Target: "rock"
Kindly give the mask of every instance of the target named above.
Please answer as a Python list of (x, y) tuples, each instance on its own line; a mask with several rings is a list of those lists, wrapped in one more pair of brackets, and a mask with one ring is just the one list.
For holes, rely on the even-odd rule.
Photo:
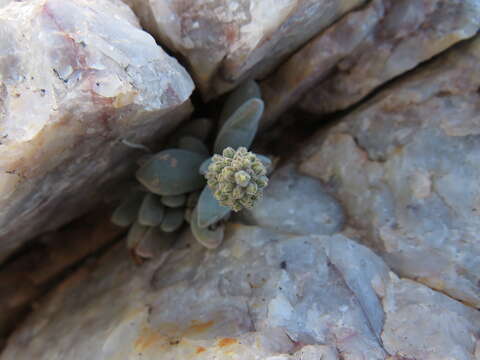
[[(397, 359), (414, 359), (435, 360), (444, 359), (467, 360), (477, 360), (479, 355), (480, 343), (478, 336), (479, 323), (479, 312), (465, 306), (444, 295), (409, 280), (399, 280), (394, 277), (387, 287), (383, 303), (385, 314), (385, 323), (382, 337), (385, 348), (392, 354), (403, 355)], [(470, 322), (469, 316), (473, 317)], [(454, 324), (455, 329), (450, 327)]]
[(300, 170), (304, 173), (321, 179), (344, 207), (349, 224), (366, 232), (366, 242), (382, 253), (387, 263), (402, 276), (415, 279), (476, 307), (480, 307), (480, 189), (478, 180), (480, 176), (480, 118), (478, 114), (480, 79), (480, 37), (459, 46), (432, 62), (389, 86), (359, 108), (344, 118), (342, 122), (326, 131), (320, 131), (303, 152)]
[(316, 179), (298, 174), (293, 165), (287, 165), (276, 171), (271, 177), (269, 183), (264, 192), (263, 200), (250, 210), (245, 210), (240, 213), (243, 217), (244, 222), (251, 224), (274, 229), (281, 232), (303, 235), (311, 234), (324, 235), (331, 235), (341, 230), (344, 223), (344, 213), (340, 205), (324, 188), (323, 184)]
[(208, 99), (227, 91), (247, 77), (262, 76), (270, 71), (305, 42), (356, 6), (363, 4), (366, 0), (286, 0), (282, 1), (270, 0), (219, 0), (197, 1), (173, 0), (167, 2), (160, 0), (123, 0), (132, 7), (141, 19), (144, 26), (163, 44), (182, 55), (190, 65), (191, 71), (204, 97)]
[(72, 267), (85, 258), (100, 251), (117, 240), (124, 230), (112, 224), (110, 220), (111, 214), (111, 209), (101, 209), (79, 219), (57, 231), (45, 234), (32, 244), (29, 249), (2, 266), (0, 272), (0, 307), (2, 311), (0, 318), (0, 340), (11, 332), (36, 301), (62, 277), (66, 275)]
[(446, 2), (442, 0), (373, 0), (366, 6), (347, 15), (324, 32), (318, 35), (280, 67), (276, 72), (262, 83), (263, 91), (267, 106), (263, 125), (269, 125), (290, 106), (302, 98), (301, 105), (305, 110), (319, 114), (325, 114), (344, 109), (356, 103), (379, 86), (391, 79), (413, 68), (458, 42), (475, 34), (480, 26), (480, 3), (476, 0), (456, 0)]
[(319, 345), (306, 345), (291, 355), (277, 355), (265, 358), (265, 360), (319, 360), (338, 360), (338, 354), (335, 348), (327, 346)]
[(56, 228), (85, 211), (100, 200), (111, 182), (126, 172), (141, 153), (122, 144), (121, 139), (142, 143), (154, 140), (171, 129), (190, 112), (189, 96), (194, 86), (189, 76), (176, 60), (165, 54), (151, 36), (141, 30), (132, 11), (120, 1), (56, 0), (33, 0), (24, 2), (12, 2), (0, 10), (0, 128), (0, 261), (33, 235)]
[(188, 231), (171, 252), (153, 260), (140, 267), (134, 267), (123, 247), (117, 247), (88, 270), (84, 268), (58, 288), (36, 311), (11, 338), (1, 360), (59, 359), (92, 360), (124, 358), (166, 360), (194, 358), (224, 360), (228, 359), (309, 360), (399, 359), (404, 358), (475, 360), (473, 353), (479, 335), (480, 315), (477, 311), (413, 281), (398, 279), (372, 251), (343, 236), (292, 236), (261, 228), (230, 224), (227, 230), (227, 238), (220, 249), (209, 251), (197, 244)]

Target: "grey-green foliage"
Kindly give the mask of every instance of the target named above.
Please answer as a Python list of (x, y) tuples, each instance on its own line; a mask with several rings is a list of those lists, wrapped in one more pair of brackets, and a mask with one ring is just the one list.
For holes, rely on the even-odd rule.
[(198, 213), (197, 217), (198, 221), (198, 225), (203, 228), (207, 227), (214, 224), (222, 219), (228, 215), (231, 209), (227, 206), (221, 205), (214, 196), (210, 187), (206, 186), (203, 190), (200, 196), (197, 207)]
[(187, 199), (187, 197), (184, 193), (180, 195), (162, 196), (161, 201), (164, 205), (169, 207), (174, 208), (182, 207), (185, 203)]
[(202, 227), (199, 225), (198, 218), (198, 207), (193, 210), (191, 221), (191, 227), (192, 233), (199, 243), (207, 248), (212, 249), (216, 248), (220, 245), (223, 240), (224, 234), (224, 224), (220, 222), (214, 226)]
[(243, 147), (249, 148), (252, 143), (258, 128), (259, 121), (264, 111), (264, 104), (262, 100), (257, 98), (254, 98), (249, 100), (237, 109), (226, 122), (220, 131), (216, 139), (214, 147), (214, 152), (220, 155), (227, 146), (236, 149)]
[(261, 92), (260, 88), (256, 82), (252, 80), (248, 80), (243, 83), (234, 91), (230, 95), (226, 100), (221, 112), (220, 119), (220, 125), (224, 125), (227, 120), (234, 114), (236, 110), (249, 100), (254, 98), (261, 99)]
[(144, 165), (140, 167), (136, 174), (136, 179), (150, 191), (159, 195), (180, 195), (203, 188), (205, 180), (198, 172), (198, 168), (207, 157), (191, 151), (182, 149), (168, 149), (160, 152), (149, 159)]
[(179, 229), (183, 223), (184, 217), (184, 210), (180, 208), (172, 208), (167, 210), (164, 218), (160, 226), (161, 229), (165, 232), (171, 232), (175, 231)]
[(142, 203), (143, 196), (141, 192), (137, 191), (132, 191), (122, 202), (115, 210), (111, 217), (111, 221), (116, 225), (124, 227), (129, 226), (136, 221), (140, 207)]
[(181, 137), (178, 143), (179, 148), (191, 151), (207, 157), (209, 156), (209, 151), (206, 145), (199, 139), (192, 136), (183, 136), (185, 137)]
[[(237, 211), (244, 207), (252, 207), (261, 196), (262, 189), (268, 182), (266, 173), (271, 164), (269, 158), (246, 151), (254, 140), (264, 108), (259, 86), (254, 81), (248, 81), (236, 89), (227, 99), (222, 112), (220, 122), (222, 126), (214, 142), (213, 151), (215, 155), (211, 157), (205, 142), (212, 122), (205, 118), (194, 120), (179, 130), (173, 138), (177, 146), (146, 157), (142, 162), (135, 178), (145, 187), (145, 192), (133, 194), (121, 204), (112, 217), (112, 221), (121, 226), (133, 225), (127, 237), (128, 246), (133, 249), (146, 238), (151, 245), (152, 236), (177, 231), (185, 220), (190, 223), (192, 233), (201, 244), (208, 248), (215, 248), (221, 244), (224, 234), (224, 223), (232, 210)], [(229, 173), (233, 169), (232, 174), (223, 177), (222, 172)], [(226, 153), (232, 157), (223, 158)], [(206, 176), (211, 186), (207, 186)]]
[(151, 193), (144, 196), (143, 201), (138, 213), (138, 220), (140, 224), (147, 226), (157, 226), (161, 224), (164, 217), (165, 211), (165, 206), (163, 205), (160, 197), (152, 193)]

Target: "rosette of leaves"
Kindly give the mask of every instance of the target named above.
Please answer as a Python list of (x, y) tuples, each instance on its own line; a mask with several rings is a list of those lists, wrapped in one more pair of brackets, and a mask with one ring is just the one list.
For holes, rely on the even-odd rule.
[[(220, 118), (221, 128), (214, 142), (212, 156), (204, 142), (209, 125), (206, 119), (195, 120), (180, 131), (177, 147), (163, 150), (145, 160), (136, 173), (136, 178), (143, 188), (130, 194), (115, 211), (112, 217), (114, 223), (121, 226), (130, 226), (127, 242), (130, 249), (134, 249), (141, 242), (163, 233), (170, 233), (179, 229), (186, 220), (190, 224), (193, 235), (206, 248), (217, 248), (224, 238), (224, 225), (232, 210), (238, 211), (243, 207), (252, 207), (261, 196), (262, 189), (267, 183), (266, 173), (271, 164), (268, 158), (247, 151), (254, 139), (264, 108), (258, 85), (252, 81), (248, 81), (234, 91), (228, 98), (222, 110)], [(232, 195), (235, 190), (236, 201), (229, 201), (227, 190), (231, 188)], [(221, 177), (221, 171), (226, 167), (225, 173), (232, 170), (231, 177)], [(214, 179), (215, 175), (220, 182)]]

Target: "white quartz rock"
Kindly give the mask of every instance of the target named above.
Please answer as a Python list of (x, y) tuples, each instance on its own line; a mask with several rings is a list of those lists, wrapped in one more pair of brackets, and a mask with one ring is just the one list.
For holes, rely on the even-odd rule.
[(189, 97), (193, 89), (192, 80), (176, 60), (165, 54), (150, 35), (140, 29), (137, 19), (129, 7), (118, 0), (34, 0), (21, 2), (11, 2), (0, 9), (0, 261), (30, 237), (63, 224), (100, 201), (108, 183), (123, 175), (140, 153), (121, 144), (122, 139), (140, 143), (155, 140), (175, 126), (190, 110)]
[(11, 338), (0, 360), (63, 359), (88, 360), (123, 359), (142, 360), (174, 360), (190, 358), (208, 360), (317, 360), (400, 359), (405, 358), (474, 360), (473, 347), (479, 336), (480, 314), (475, 310), (417, 283), (407, 280), (399, 280), (371, 250), (341, 235), (327, 236), (292, 236), (261, 228), (230, 224), (227, 228), (225, 241), (219, 249), (209, 251), (198, 244), (187, 231), (171, 251), (138, 267), (133, 264), (123, 246), (118, 246), (90, 269), (84, 268), (53, 292)]
[(478, 112), (480, 77), (480, 37), (457, 47), (435, 61), (388, 87), (348, 116), (337, 126), (318, 133), (304, 151), (301, 169), (304, 173), (321, 179), (343, 205), (350, 225), (368, 232), (365, 240), (379, 250), (388, 264), (401, 275), (417, 280), (475, 306), (480, 307), (480, 169), (480, 118)]
[(230, 89), (246, 76), (255, 76), (267, 73), (305, 42), (356, 6), (363, 4), (365, 0), (210, 0), (203, 1), (186, 0), (123, 0), (133, 8), (147, 29), (172, 50), (182, 55), (190, 65), (192, 75), (196, 80), (205, 98), (210, 98)]

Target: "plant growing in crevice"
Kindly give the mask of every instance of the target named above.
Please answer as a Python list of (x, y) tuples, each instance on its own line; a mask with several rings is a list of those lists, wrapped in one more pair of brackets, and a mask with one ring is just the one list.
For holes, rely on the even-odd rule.
[(258, 85), (252, 81), (247, 81), (229, 95), (221, 112), (220, 121), (221, 128), (214, 142), (212, 157), (204, 142), (208, 135), (208, 128), (212, 126), (208, 119), (195, 119), (180, 130), (176, 148), (165, 149), (144, 159), (136, 174), (136, 178), (141, 185), (140, 189), (134, 191), (117, 207), (112, 216), (112, 221), (119, 226), (131, 226), (126, 240), (129, 247), (133, 252), (142, 241), (154, 241), (158, 234), (174, 232), (180, 228), (185, 220), (190, 224), (193, 235), (203, 246), (213, 249), (220, 245), (224, 236), (224, 226), (232, 211), (239, 211), (244, 208), (252, 208), (262, 197), (263, 188), (268, 184), (267, 174), (271, 166), (270, 158), (247, 151), (254, 139), (264, 108)]

